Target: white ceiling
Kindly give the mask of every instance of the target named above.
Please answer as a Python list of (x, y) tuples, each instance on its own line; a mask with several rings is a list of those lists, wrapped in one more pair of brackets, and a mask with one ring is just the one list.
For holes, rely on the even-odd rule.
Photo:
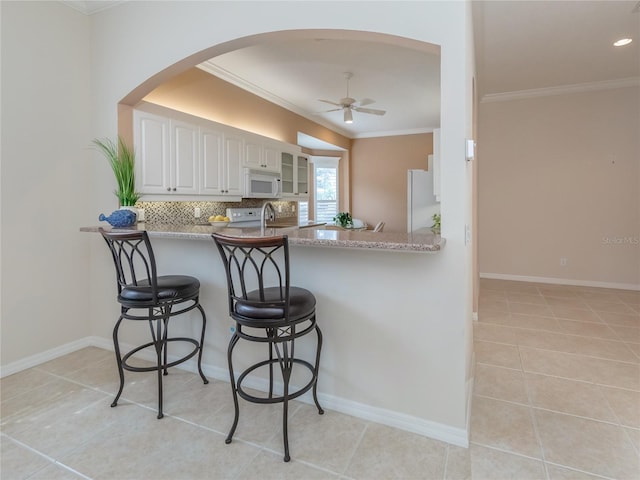
[(129, 0), (60, 0), (65, 4), (78, 11), (87, 15), (91, 15), (112, 7)]
[[(433, 49), (424, 51), (369, 41), (298, 38), (292, 41), (275, 41), (245, 48), (216, 57), (200, 66), (207, 71), (352, 138), (427, 131), (439, 127), (439, 68), (439, 56)], [(476, 53), (477, 87), (480, 98), (491, 95), (584, 84), (612, 85), (622, 79), (637, 85), (640, 80), (640, 4), (637, 0), (569, 1), (489, 1), (473, 0), (472, 4)], [(346, 95), (346, 83), (343, 72), (353, 72), (348, 95), (359, 101), (375, 100), (366, 107), (386, 110), (384, 117), (355, 112), (353, 125), (344, 124), (342, 112), (317, 113), (332, 107), (318, 99), (337, 101)], [(68, 1), (72, 6), (98, 10), (119, 2)], [(632, 37), (634, 43), (618, 49), (611, 44), (621, 37)]]
[[(473, 7), (478, 87), (480, 96), (492, 94), (596, 82), (603, 82), (640, 76), (640, 14), (638, 10), (640, 4), (637, 0), (619, 1), (473, 1)], [(625, 37), (633, 38), (633, 43), (624, 47), (614, 47), (612, 42)]]
[[(344, 40), (297, 40), (289, 42), (272, 42), (241, 49), (215, 58), (200, 67), (209, 72), (352, 138), (427, 131), (439, 127), (439, 55), (379, 43)], [(473, 6), (478, 94), (481, 98), (485, 95), (598, 82), (605, 87), (612, 81), (631, 78), (637, 85), (640, 79), (640, 15), (637, 0), (617, 1), (475, 1)], [(371, 107), (388, 111), (384, 117), (354, 113), (354, 124), (345, 125), (341, 111), (317, 115), (318, 111), (331, 107), (317, 99), (338, 100), (346, 95), (345, 71), (353, 72), (349, 95), (358, 100), (369, 98), (376, 101)], [(635, 42), (625, 47), (617, 48), (612, 45), (615, 40), (630, 36)]]
[[(392, 133), (414, 133), (430, 131), (440, 125), (440, 58), (437, 47), (423, 51), (371, 41), (326, 39), (326, 38), (292, 40), (279, 40), (252, 46), (218, 56), (201, 65), (202, 69), (222, 78), (316, 122), (338, 131), (349, 137), (388, 135)], [(367, 108), (387, 111), (383, 116), (353, 112), (353, 124), (344, 123), (343, 111), (324, 112), (338, 107), (318, 101), (322, 99), (338, 103), (342, 97), (352, 97)], [(345, 72), (352, 73), (348, 94)]]

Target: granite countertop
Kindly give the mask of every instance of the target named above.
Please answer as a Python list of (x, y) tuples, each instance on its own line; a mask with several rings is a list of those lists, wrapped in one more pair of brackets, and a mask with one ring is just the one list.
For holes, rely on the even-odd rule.
[(403, 233), (341, 230), (325, 229), (323, 225), (300, 228), (296, 226), (266, 227), (263, 232), (260, 228), (248, 228), (216, 227), (208, 225), (181, 225), (141, 223), (133, 227), (125, 229), (114, 229), (108, 225), (79, 228), (83, 232), (98, 232), (100, 227), (107, 231), (114, 230), (145, 230), (149, 233), (150, 237), (186, 239), (196, 240), (209, 239), (212, 233), (218, 233), (231, 236), (248, 237), (287, 235), (291, 246), (304, 246), (367, 249), (390, 251), (404, 251), (434, 253), (440, 251), (445, 243), (445, 239), (432, 233)]

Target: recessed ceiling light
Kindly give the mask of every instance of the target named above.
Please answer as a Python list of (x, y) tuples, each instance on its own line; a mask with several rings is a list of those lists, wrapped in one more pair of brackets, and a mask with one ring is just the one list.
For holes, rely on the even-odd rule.
[(630, 38), (624, 38), (614, 42), (614, 44), (613, 45), (617, 47), (624, 46), (629, 44), (632, 43), (632, 39)]

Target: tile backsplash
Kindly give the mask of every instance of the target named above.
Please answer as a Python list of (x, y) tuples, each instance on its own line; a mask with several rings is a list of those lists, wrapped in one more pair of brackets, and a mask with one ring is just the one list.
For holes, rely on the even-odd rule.
[[(146, 223), (161, 224), (184, 225), (207, 222), (209, 216), (221, 215), (225, 215), (227, 208), (241, 208), (261, 207), (264, 202), (262, 199), (244, 199), (240, 202), (183, 201), (160, 202), (142, 201), (137, 202), (135, 206), (144, 210), (145, 219)], [(297, 210), (297, 202), (287, 201), (271, 201), (275, 208), (277, 213), (277, 218), (290, 217), (295, 217)], [(195, 208), (200, 207), (201, 214), (200, 218), (195, 218)]]

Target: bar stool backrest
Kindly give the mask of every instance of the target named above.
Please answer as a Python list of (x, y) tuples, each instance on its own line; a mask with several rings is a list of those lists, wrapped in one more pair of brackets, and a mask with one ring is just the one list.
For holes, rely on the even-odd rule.
[(148, 235), (146, 231), (107, 232), (100, 228), (100, 231), (112, 254), (116, 272), (117, 287), (119, 296), (125, 287), (131, 290), (139, 289), (151, 293), (153, 305), (158, 302), (158, 292), (156, 262)]
[(289, 292), (290, 288), (288, 239), (286, 235), (280, 236), (252, 238), (248, 237), (234, 237), (212, 234), (223, 261), (226, 271), (229, 299), (229, 313), (232, 318), (238, 319), (238, 311), (261, 310), (272, 319), (275, 312), (282, 312), (281, 318), (288, 318), (289, 312)]

